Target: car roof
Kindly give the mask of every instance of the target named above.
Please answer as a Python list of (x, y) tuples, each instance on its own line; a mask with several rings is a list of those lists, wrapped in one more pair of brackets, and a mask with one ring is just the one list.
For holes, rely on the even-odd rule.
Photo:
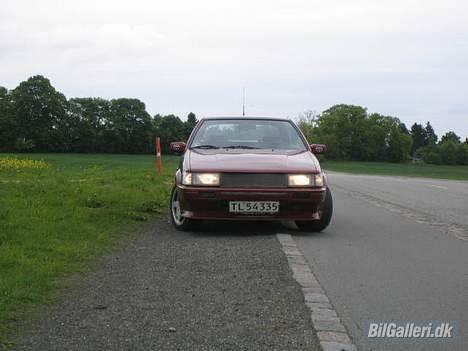
[(200, 119), (203, 120), (252, 120), (264, 120), (285, 121), (292, 121), (291, 119), (282, 117), (267, 117), (261, 116), (257, 117), (251, 116), (247, 117), (241, 116), (229, 116), (225, 117), (204, 117)]

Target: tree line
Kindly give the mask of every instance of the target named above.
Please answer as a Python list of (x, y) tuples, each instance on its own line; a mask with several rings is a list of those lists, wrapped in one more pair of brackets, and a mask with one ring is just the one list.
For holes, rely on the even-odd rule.
[(386, 116), (376, 113), (368, 113), (366, 108), (359, 106), (342, 104), (333, 106), (319, 114), (308, 110), (299, 117), (299, 126), (310, 142), (326, 144), (328, 149), (326, 157), (331, 159), (365, 161), (375, 161), (402, 162), (410, 160), (436, 164), (451, 164), (468, 165), (468, 144), (461, 142), (460, 137), (450, 130), (439, 140), (429, 121), (424, 126), (415, 122), (409, 131), (405, 124), (396, 117)]
[(39, 75), (23, 81), (12, 91), (0, 86), (0, 151), (15, 152), (67, 152), (90, 153), (154, 153), (154, 141), (156, 136), (161, 137), (161, 147), (167, 153), (170, 141), (186, 140), (197, 122), (195, 114), (190, 113), (185, 121), (174, 115), (159, 115), (151, 116), (146, 110), (145, 104), (141, 100), (130, 98), (123, 98), (108, 100), (100, 98), (67, 98), (53, 87), (47, 78)]
[[(186, 140), (197, 122), (195, 114), (190, 113), (185, 121), (174, 115), (150, 115), (146, 110), (145, 104), (138, 99), (122, 98), (108, 100), (100, 98), (67, 98), (53, 87), (47, 78), (37, 75), (22, 82), (12, 90), (0, 87), (0, 152), (69, 152), (92, 153), (154, 153), (154, 141), (156, 136), (161, 137), (162, 152), (167, 152), (170, 141)], [(398, 118), (369, 112), (364, 107), (351, 105), (335, 105), (319, 114), (308, 111), (299, 117), (299, 126), (311, 143), (323, 143), (328, 145), (327, 158), (345, 160), (402, 162), (410, 159), (439, 164), (468, 164), (468, 144), (462, 142), (454, 132), (448, 132), (439, 139), (429, 122), (424, 126), (415, 122), (409, 130)]]

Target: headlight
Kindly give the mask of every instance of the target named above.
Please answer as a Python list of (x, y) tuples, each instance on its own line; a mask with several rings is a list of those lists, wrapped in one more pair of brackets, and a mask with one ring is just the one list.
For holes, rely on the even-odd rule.
[(291, 186), (308, 186), (312, 185), (312, 176), (310, 175), (289, 175), (288, 178), (288, 185)]
[(309, 186), (322, 187), (323, 185), (323, 178), (321, 174), (308, 174), (310, 175), (302, 174), (298, 174), (294, 175), (289, 175), (288, 178), (288, 185), (291, 187), (305, 187)]
[(220, 180), (219, 174), (213, 173), (194, 173), (193, 176), (193, 185), (202, 185), (215, 186), (219, 185), (219, 178)]
[(217, 186), (219, 185), (220, 175), (217, 173), (196, 173), (184, 172), (183, 175), (182, 183), (185, 185), (211, 186)]

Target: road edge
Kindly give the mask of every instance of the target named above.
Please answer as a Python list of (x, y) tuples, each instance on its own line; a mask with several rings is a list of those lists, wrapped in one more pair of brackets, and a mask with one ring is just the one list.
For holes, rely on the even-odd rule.
[(357, 351), (348, 333), (315, 276), (311, 270), (304, 257), (297, 247), (296, 243), (290, 234), (284, 233), (277, 233), (276, 236), (286, 257), (294, 278), (301, 287), (305, 303), (310, 310), (312, 323), (318, 337), (322, 351)]

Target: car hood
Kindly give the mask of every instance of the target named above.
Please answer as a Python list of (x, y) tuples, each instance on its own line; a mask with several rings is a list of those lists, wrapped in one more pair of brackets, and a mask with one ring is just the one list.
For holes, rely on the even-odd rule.
[(223, 152), (213, 151), (203, 152), (188, 150), (187, 154), (188, 170), (194, 172), (227, 172), (250, 173), (312, 173), (321, 172), (319, 164), (316, 158), (311, 152), (307, 151), (292, 154), (286, 153), (278, 153), (274, 152), (270, 153), (249, 151), (233, 152)]

